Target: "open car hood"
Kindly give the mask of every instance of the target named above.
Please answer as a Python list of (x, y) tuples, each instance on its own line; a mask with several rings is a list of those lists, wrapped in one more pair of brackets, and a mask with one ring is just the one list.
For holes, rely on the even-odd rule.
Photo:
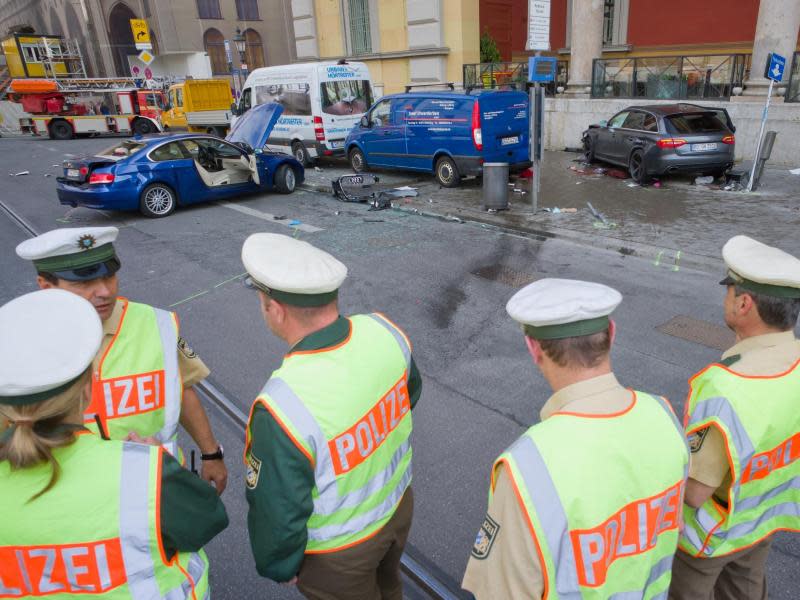
[(259, 104), (249, 110), (237, 120), (233, 128), (225, 139), (230, 142), (241, 146), (245, 146), (251, 151), (263, 148), (272, 130), (283, 111), (283, 107), (275, 103)]

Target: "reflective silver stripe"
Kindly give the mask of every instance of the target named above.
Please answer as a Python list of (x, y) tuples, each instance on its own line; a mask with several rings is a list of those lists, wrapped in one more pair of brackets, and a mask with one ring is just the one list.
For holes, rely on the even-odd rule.
[(128, 584), (132, 598), (160, 598), (159, 588), (156, 581), (149, 536), (150, 515), (148, 507), (150, 492), (150, 457), (151, 447), (146, 445), (127, 443), (123, 445), (120, 484), (119, 526), (122, 555)]
[[(191, 583), (188, 579), (184, 579), (180, 586), (169, 591), (163, 598), (163, 600), (184, 600), (190, 598), (192, 593), (192, 584), (197, 587), (206, 570), (204, 562), (198, 553), (191, 553), (186, 570), (191, 578)], [(205, 597), (208, 597), (208, 591), (207, 593)]]
[(745, 498), (739, 501), (736, 505), (737, 512), (754, 508), (787, 491), (795, 489), (800, 491), (800, 477), (796, 477), (772, 489), (768, 492), (762, 495)]
[(725, 531), (715, 532), (715, 537), (736, 539), (744, 537), (756, 531), (764, 522), (777, 517), (784, 516), (800, 518), (800, 505), (796, 502), (785, 502), (771, 507), (762, 513), (758, 518), (742, 523), (736, 525)]
[(740, 465), (747, 464), (755, 452), (754, 447), (741, 421), (729, 401), (724, 397), (714, 397), (699, 401), (690, 417), (689, 427), (706, 419), (715, 416), (719, 418), (731, 433), (733, 443), (737, 451)]
[(410, 443), (407, 438), (394, 454), (388, 467), (380, 472), (375, 474), (365, 486), (348, 494), (340, 494), (338, 488), (332, 459), (326, 438), (314, 417), (287, 383), (280, 378), (273, 377), (266, 384), (263, 392), (269, 396), (281, 411), (299, 431), (304, 441), (310, 445), (315, 459), (315, 479), (318, 495), (314, 500), (314, 512), (319, 515), (330, 515), (342, 508), (356, 506), (381, 489), (390, 481), (403, 457), (410, 449)]
[(401, 348), (407, 368), (406, 373), (407, 379), (410, 375), (411, 359), (411, 349), (405, 337), (396, 327), (391, 324), (384, 318), (374, 313), (371, 313), (365, 316), (368, 316), (388, 330), (394, 337)]
[(539, 516), (539, 520), (551, 555), (555, 564), (556, 589), (560, 598), (581, 598), (573, 549), (568, 533), (568, 521), (556, 489), (546, 465), (535, 443), (529, 436), (525, 435), (512, 445), (508, 451), (521, 475), (525, 486)]
[[(700, 537), (697, 531), (691, 526), (687, 525), (684, 529), (681, 534), (692, 546), (698, 552), (703, 548), (704, 542)], [(695, 513), (696, 519), (700, 509), (696, 509)], [(706, 547), (706, 554), (710, 550)]]
[(164, 449), (166, 451), (177, 460), (180, 460), (179, 456), (177, 440), (173, 440), (166, 442), (162, 443), (161, 445)]
[[(674, 553), (670, 553), (669, 555), (664, 557), (653, 566), (647, 580), (641, 589), (631, 591), (615, 593), (609, 596), (608, 600), (641, 600), (644, 598), (648, 588), (667, 572), (671, 571), (674, 557)], [(667, 598), (669, 585), (663, 592), (649, 598), (649, 600), (661, 600)]]
[(164, 425), (156, 437), (163, 442), (168, 442), (173, 440), (177, 434), (177, 428), (179, 423), (182, 399), (181, 395), (182, 383), (178, 364), (177, 349), (177, 328), (172, 314), (161, 309), (153, 308), (161, 340), (165, 376)]
[(368, 512), (360, 514), (353, 518), (343, 523), (308, 529), (308, 537), (313, 540), (320, 541), (327, 541), (337, 537), (356, 534), (366, 529), (386, 516), (400, 501), (411, 481), (412, 475), (410, 467), (393, 491), (387, 497), (383, 502)]
[[(409, 452), (411, 448), (410, 439), (407, 439), (399, 446), (392, 457), (388, 466), (371, 477), (363, 487), (339, 497), (332, 496), (319, 497), (314, 500), (314, 513), (320, 515), (329, 515), (345, 508), (351, 508), (359, 505), (384, 488), (395, 474), (399, 465)], [(411, 469), (410, 463), (407, 470)]]

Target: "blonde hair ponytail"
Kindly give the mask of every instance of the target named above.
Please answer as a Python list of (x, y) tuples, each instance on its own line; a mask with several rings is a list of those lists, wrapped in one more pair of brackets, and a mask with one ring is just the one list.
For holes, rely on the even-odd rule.
[(51, 477), (47, 485), (30, 499), (35, 499), (51, 489), (58, 479), (60, 467), (52, 452), (54, 449), (68, 445), (74, 441), (77, 427), (65, 422), (70, 416), (83, 411), (84, 405), (84, 390), (90, 379), (90, 370), (86, 370), (70, 388), (44, 401), (28, 405), (0, 405), (0, 414), (9, 421), (9, 429), (3, 433), (3, 440), (0, 444), (0, 461), (8, 460), (12, 469), (22, 469), (34, 466), (43, 462), (48, 462), (52, 469)]

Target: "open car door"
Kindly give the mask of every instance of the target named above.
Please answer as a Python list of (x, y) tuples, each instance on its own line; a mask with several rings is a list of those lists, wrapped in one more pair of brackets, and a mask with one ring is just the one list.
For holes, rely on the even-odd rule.
[(238, 119), (225, 139), (243, 149), (247, 154), (250, 169), (256, 184), (260, 184), (256, 155), (260, 154), (283, 111), (283, 107), (275, 103), (266, 103), (253, 107)]

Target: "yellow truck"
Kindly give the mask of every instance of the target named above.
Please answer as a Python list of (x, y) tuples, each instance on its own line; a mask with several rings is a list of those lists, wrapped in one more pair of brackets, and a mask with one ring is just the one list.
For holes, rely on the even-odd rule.
[(224, 79), (189, 79), (181, 83), (170, 86), (168, 91), (169, 103), (169, 109), (162, 113), (162, 122), (166, 129), (185, 128), (193, 132), (202, 132), (213, 133), (224, 136), (229, 128), (231, 119), (231, 105), (233, 101), (229, 81)]

